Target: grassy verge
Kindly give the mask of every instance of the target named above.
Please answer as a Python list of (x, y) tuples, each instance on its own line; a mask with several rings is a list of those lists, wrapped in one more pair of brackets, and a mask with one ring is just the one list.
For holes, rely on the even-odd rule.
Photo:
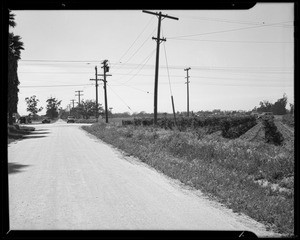
[(294, 152), (281, 147), (262, 143), (252, 143), (240, 140), (222, 140), (215, 141), (202, 139), (200, 140), (191, 132), (170, 131), (159, 129), (128, 126), (128, 127), (100, 124), (95, 124), (90, 127), (86, 126), (82, 128), (108, 143), (138, 158), (149, 165), (165, 174), (186, 184), (202, 191), (237, 212), (242, 212), (255, 219), (265, 224), (277, 232), (288, 235), (293, 235), (294, 227), (294, 187), (293, 183), (294, 169)]

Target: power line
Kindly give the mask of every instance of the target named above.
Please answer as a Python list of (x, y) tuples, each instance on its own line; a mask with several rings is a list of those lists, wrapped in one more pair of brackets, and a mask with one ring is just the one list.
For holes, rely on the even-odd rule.
[(163, 44), (164, 48), (165, 58), (167, 69), (168, 79), (169, 83), (169, 87), (171, 96), (173, 95), (171, 86), (170, 77), (168, 65), (167, 56), (166, 52), (165, 43)]
[[(215, 76), (217, 77), (211, 76), (198, 76), (196, 75), (192, 77), (195, 79), (217, 79), (228, 80), (247, 81), (262, 81), (262, 78), (253, 78), (235, 77), (237, 78), (229, 77), (221, 77)], [(28, 86), (24, 85), (24, 86), (21, 85), (20, 87), (62, 87), (81, 86), (94, 86), (91, 84), (83, 84), (79, 85), (69, 84), (66, 84), (62, 85), (32, 85)], [(276, 78), (272, 77), (272, 79), (268, 79), (264, 78), (264, 80), (271, 80), (274, 82), (275, 80), (280, 81), (284, 81), (284, 79), (280, 78)], [(153, 74), (140, 74), (137, 76), (149, 77), (153, 77)], [(169, 75), (170, 77), (175, 78), (182, 78), (182, 75)], [(132, 78), (136, 76), (138, 74), (129, 74), (133, 76)], [(163, 75), (162, 73), (161, 77), (168, 77), (168, 75)], [(128, 74), (114, 74), (117, 75), (130, 75)], [(125, 82), (123, 85), (122, 83), (117, 86), (120, 86), (125, 85)], [(131, 80), (130, 78), (128, 81)], [(142, 83), (137, 83), (140, 84)]]
[[(185, 19), (196, 19), (200, 20), (213, 21), (229, 23), (241, 24), (252, 25), (261, 25), (266, 23), (264, 22), (257, 22), (249, 21), (235, 20), (231, 19), (217, 18), (199, 17), (190, 16), (182, 15), (178, 15), (180, 18), (180, 16)], [(276, 25), (273, 27), (292, 27), (292, 25), (278, 24), (278, 26)]]
[(111, 86), (107, 84), (108, 86), (117, 97), (127, 106), (127, 108), (133, 112), (132, 110), (124, 100), (110, 87)]
[[(192, 34), (188, 35), (184, 35), (178, 36), (168, 37), (168, 39), (172, 39), (186, 37), (198, 36), (214, 34), (229, 32), (244, 30), (248, 29), (252, 29), (271, 26), (278, 24), (287, 23), (285, 22), (281, 22), (279, 23), (275, 23), (263, 25), (257, 26), (253, 26), (241, 28), (230, 29), (226, 30), (217, 31), (204, 33)], [(291, 21), (286, 21), (289, 22), (293, 22)]]
[(150, 18), (149, 22), (148, 22), (142, 31), (137, 37), (134, 41), (126, 51), (120, 58), (118, 62), (122, 61), (121, 60), (127, 53), (132, 47), (139, 38), (144, 32), (148, 26), (153, 20), (153, 18)]
[(227, 43), (242, 43), (259, 44), (280, 44), (295, 43), (293, 42), (282, 42), (266, 41), (239, 41), (223, 40), (213, 40), (197, 39), (189, 39), (183, 38), (185, 39), (177, 38), (173, 38), (170, 40), (176, 40), (189, 41), (193, 41), (210, 42)]
[[(252, 84), (245, 83), (241, 84), (237, 84), (223, 83), (218, 82), (220, 83), (203, 82), (199, 82), (195, 81), (194, 84), (208, 85), (221, 86), (229, 86), (246, 87), (282, 87), (292, 87), (294, 86), (278, 85), (273, 85), (267, 84), (269, 85)], [(124, 86), (129, 87), (133, 87), (129, 85), (116, 85), (118, 84), (112, 86), (117, 86), (122, 87)], [(182, 82), (172, 82), (173, 86), (175, 84), (182, 84)], [(160, 84), (164, 85), (165, 84), (170, 84), (167, 82), (161, 82)], [(151, 83), (147, 84), (147, 85), (151, 85)], [(138, 84), (140, 85), (144, 85), (146, 84)], [(196, 79), (194, 76), (193, 79)], [(281, 84), (280, 82), (279, 84)], [(283, 82), (282, 84), (284, 84)]]
[(31, 86), (26, 85), (22, 86), (22, 85), (18, 87), (23, 88), (30, 87), (28, 88), (33, 87), (41, 87), (45, 88), (50, 87), (66, 87), (81, 86), (94, 86), (90, 84), (71, 85), (70, 84), (68, 85), (29, 85)]
[[(250, 68), (246, 69), (239, 68), (241, 69), (235, 68), (226, 68), (210, 67), (212, 68), (207, 67), (207, 68), (197, 66), (199, 67), (195, 67), (195, 70), (208, 71), (212, 71), (210, 70), (217, 71), (231, 71), (240, 72), (257, 73), (261, 73), (280, 74), (291, 74), (294, 72), (292, 71), (282, 71), (266, 70), (252, 69)], [(71, 73), (65, 72), (23, 72), (21, 71), (17, 73), (36, 74), (84, 74), (88, 74), (88, 72), (69, 72)], [(135, 74), (131, 74), (131, 72), (132, 72), (142, 65), (142, 63), (140, 63), (133, 69), (127, 73), (115, 73), (115, 75), (137, 75)], [(152, 69), (155, 65), (143, 64), (143, 68), (147, 67)], [(180, 67), (178, 66), (168, 66), (169, 69), (180, 69)], [(141, 74), (141, 76), (151, 76), (148, 74)], [(167, 66), (160, 66), (160, 68), (167, 68)], [(153, 56), (153, 52), (152, 50), (152, 54)], [(148, 57), (147, 55), (146, 60)]]
[(155, 51), (155, 48), (147, 57), (145, 62), (137, 72), (129, 79), (125, 82), (121, 84), (129, 83), (128, 82), (130, 81), (141, 71), (146, 64), (151, 58)]
[[(138, 67), (135, 67), (131, 70), (125, 74), (118, 74), (117, 72), (117, 75), (132, 75), (131, 73), (135, 70), (137, 69), (143, 64), (143, 66), (142, 69), (146, 64), (145, 62), (144, 65), (143, 62), (147, 59), (148, 59), (149, 56), (152, 55), (155, 50), (155, 49), (151, 51), (149, 55), (147, 55), (147, 57), (140, 62), (142, 63), (137, 64), (133, 64), (137, 66)], [(125, 77), (122, 77), (117, 80), (121, 80)], [(132, 74), (135, 75), (137, 74)], [(120, 69), (119, 67), (118, 69)]]
[[(278, 71), (271, 70), (274, 69), (279, 69), (277, 68), (284, 69), (295, 69), (292, 67), (282, 67), (278, 66), (270, 67), (238, 67), (234, 66), (226, 67), (220, 67), (212, 66), (214, 67), (208, 66), (190, 66), (195, 70), (225, 70), (244, 71), (248, 71), (278, 73), (292, 73), (294, 72)], [(39, 72), (33, 72), (25, 71), (27, 72), (18, 71), (18, 73), (37, 73), (58, 74), (74, 74), (72, 73), (81, 74), (87, 74), (91, 72)], [(134, 67), (134, 69), (133, 70), (140, 66), (143, 63), (126, 63), (125, 65)], [(174, 65), (169, 65), (168, 68), (172, 69), (176, 69), (180, 70), (186, 66)], [(145, 67), (153, 68), (156, 65), (150, 64), (144, 64), (144, 68)], [(160, 64), (160, 68), (166, 68), (166, 66)], [(56, 60), (46, 60), (50, 62)], [(30, 60), (23, 60), (26, 61), (32, 61)], [(41, 61), (39, 60), (32, 60), (35, 61)], [(174, 40), (176, 39), (171, 39)], [(152, 53), (151, 51), (150, 54)]]
[(152, 94), (152, 95), (154, 94), (148, 91), (142, 90), (138, 88), (128, 85), (110, 85), (113, 86), (123, 86), (127, 87), (140, 91), (148, 94)]
[(144, 45), (149, 39), (150, 36), (152, 35), (155, 30), (156, 29), (154, 29), (149, 36), (149, 37), (147, 37), (140, 47), (126, 60), (128, 61), (125, 61), (125, 63), (129, 62), (130, 59), (131, 60), (136, 54)]
[(95, 62), (99, 62), (99, 60), (52, 60), (40, 59), (28, 60), (24, 59), (20, 59), (19, 61), (24, 62), (50, 62), (65, 63), (70, 63), (68, 62), (77, 63), (82, 63), (82, 62), (86, 63)]

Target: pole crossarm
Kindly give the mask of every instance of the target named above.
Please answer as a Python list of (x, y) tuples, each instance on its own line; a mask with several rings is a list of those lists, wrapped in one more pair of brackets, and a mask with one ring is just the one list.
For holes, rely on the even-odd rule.
[(180, 19), (172, 16), (170, 16), (166, 14), (162, 14), (161, 12), (157, 13), (151, 12), (146, 10), (142, 10), (142, 12), (154, 15), (159, 16), (159, 15), (165, 18), (170, 18), (171, 19), (178, 20)]
[(159, 38), (159, 39), (155, 37), (152, 37), (152, 39), (158, 41), (159, 40), (161, 44), (162, 41), (166, 41), (166, 38)]

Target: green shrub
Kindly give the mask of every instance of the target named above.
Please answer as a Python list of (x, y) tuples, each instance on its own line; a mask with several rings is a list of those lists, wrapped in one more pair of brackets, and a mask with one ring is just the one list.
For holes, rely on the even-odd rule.
[(265, 132), (265, 139), (267, 143), (270, 143), (276, 145), (280, 145), (282, 144), (284, 140), (283, 136), (278, 130), (275, 124), (273, 119), (264, 119), (263, 122), (263, 124)]

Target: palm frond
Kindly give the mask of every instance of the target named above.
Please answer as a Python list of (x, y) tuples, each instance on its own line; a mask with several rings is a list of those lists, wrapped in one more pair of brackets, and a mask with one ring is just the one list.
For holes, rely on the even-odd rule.
[(15, 18), (15, 14), (14, 14), (9, 11), (9, 26), (11, 27), (15, 27), (16, 25)]

